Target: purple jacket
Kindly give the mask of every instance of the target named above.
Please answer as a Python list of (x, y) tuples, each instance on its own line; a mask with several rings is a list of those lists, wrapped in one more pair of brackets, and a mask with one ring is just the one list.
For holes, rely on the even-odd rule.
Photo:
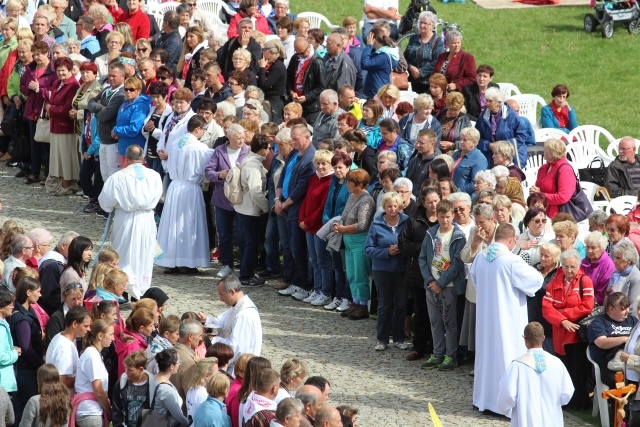
[(614, 263), (606, 251), (603, 251), (600, 259), (595, 262), (591, 262), (588, 257), (584, 258), (581, 264), (581, 268), (586, 276), (587, 276), (592, 280), (596, 300), (599, 305), (603, 305), (606, 291), (609, 284), (609, 280), (616, 269)]
[[(224, 194), (224, 184), (225, 180), (219, 177), (219, 173), (224, 170), (228, 170), (236, 165), (231, 165), (227, 152), (227, 147), (229, 143), (217, 147), (214, 151), (205, 169), (205, 176), (214, 185), (214, 189), (211, 202), (215, 207), (219, 207), (226, 210), (234, 211), (233, 204), (228, 200)], [(237, 160), (238, 165), (242, 161), (250, 150), (249, 146), (243, 145)]]
[(27, 96), (24, 112), (24, 117), (32, 121), (36, 121), (41, 112), (44, 101), (44, 89), (51, 91), (53, 87), (53, 83), (57, 80), (57, 76), (55, 72), (52, 68), (52, 64), (48, 67), (44, 74), (38, 79), (40, 89), (38, 93), (28, 88), (29, 83), (35, 79), (36, 62), (31, 62), (26, 68), (21, 78), (20, 85), (20, 89), (23, 94)]

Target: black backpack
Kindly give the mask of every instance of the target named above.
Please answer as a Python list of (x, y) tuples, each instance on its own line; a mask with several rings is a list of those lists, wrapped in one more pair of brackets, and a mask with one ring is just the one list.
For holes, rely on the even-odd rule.
[(398, 31), (399, 35), (403, 35), (409, 32), (418, 27), (417, 21), (420, 13), (424, 11), (429, 11), (436, 14), (435, 10), (430, 4), (430, 0), (411, 0), (411, 1), (404, 15), (401, 19), (398, 27)]

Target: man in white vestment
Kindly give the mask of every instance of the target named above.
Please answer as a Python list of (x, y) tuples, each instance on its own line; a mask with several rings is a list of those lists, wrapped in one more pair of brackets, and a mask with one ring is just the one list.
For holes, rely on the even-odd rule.
[(108, 178), (98, 199), (101, 208), (107, 212), (114, 212), (111, 236), (111, 245), (118, 253), (120, 257), (119, 267), (129, 275), (128, 291), (134, 297), (139, 299), (151, 285), (152, 274), (156, 243), (156, 227), (153, 210), (157, 204), (162, 194), (162, 181), (158, 173), (143, 166), (144, 156), (143, 149), (135, 144), (127, 148), (124, 168), (115, 173)]
[(166, 196), (158, 231), (158, 243), (165, 253), (163, 257), (156, 261), (157, 265), (165, 267), (165, 274), (184, 273), (197, 273), (197, 267), (210, 267), (210, 254), (205, 205), (201, 185), (204, 179), (204, 170), (214, 151), (199, 141), (205, 131), (206, 121), (201, 115), (194, 115), (189, 120), (187, 126), (187, 134), (183, 136), (174, 144), (169, 145), (166, 149), (168, 154), (167, 167), (171, 180)]
[(473, 404), (481, 411), (488, 410), (495, 413), (500, 413), (496, 400), (499, 382), (510, 363), (527, 350), (521, 338), (521, 332), (528, 323), (527, 296), (533, 296), (542, 285), (543, 277), (520, 257), (511, 253), (517, 242), (518, 237), (514, 228), (510, 223), (498, 226), (492, 244), (476, 256), (469, 273), (476, 287), (476, 348)]
[(542, 349), (542, 344), (545, 338), (542, 325), (537, 322), (531, 322), (524, 328), (524, 342), (528, 352), (514, 360), (508, 368), (500, 382), (497, 400), (501, 412), (511, 418), (511, 427), (527, 427), (550, 426), (562, 427), (564, 424), (562, 406), (568, 403), (575, 390), (568, 372), (563, 363), (556, 357), (548, 353)]
[(205, 320), (206, 325), (214, 325), (218, 330), (217, 334), (212, 343), (220, 342), (230, 346), (234, 350), (234, 355), (229, 364), (228, 372), (232, 374), (235, 362), (242, 353), (249, 353), (260, 357), (262, 344), (262, 328), (258, 309), (250, 298), (244, 294), (240, 280), (234, 273), (218, 281), (217, 290), (220, 301), (230, 308), (217, 317), (207, 316), (203, 312), (199, 313), (200, 320)]

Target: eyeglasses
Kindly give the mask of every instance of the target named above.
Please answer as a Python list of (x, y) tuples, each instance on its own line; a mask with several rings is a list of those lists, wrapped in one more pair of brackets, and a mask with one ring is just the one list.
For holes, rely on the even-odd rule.
[(81, 283), (68, 283), (65, 288), (67, 291), (75, 289), (81, 289), (83, 288)]
[(620, 147), (619, 150), (620, 152), (634, 150), (634, 148), (632, 147), (624, 148)]
[(25, 247), (22, 249), (31, 250), (35, 249), (35, 246), (31, 246), (29, 247)]
[(454, 213), (463, 213), (466, 209), (466, 207), (458, 207), (460, 208), (455, 208), (453, 209)]
[(616, 228), (606, 228), (607, 233), (617, 233), (620, 231)]
[(127, 92), (133, 92), (137, 91), (137, 89), (128, 87), (129, 88), (125, 88), (123, 89)]
[(239, 86), (241, 85), (236, 82), (232, 82), (230, 81), (229, 80), (228, 85), (233, 86)]
[(532, 220), (537, 224), (545, 224), (547, 223), (547, 219), (545, 218), (541, 219), (539, 218)]

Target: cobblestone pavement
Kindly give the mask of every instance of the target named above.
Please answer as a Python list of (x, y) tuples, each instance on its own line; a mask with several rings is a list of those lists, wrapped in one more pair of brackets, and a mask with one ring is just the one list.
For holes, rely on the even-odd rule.
[[(419, 366), (423, 361), (408, 362), (404, 360), (405, 351), (391, 348), (383, 352), (375, 352), (375, 320), (352, 321), (342, 318), (336, 313), (324, 311), (279, 295), (268, 284), (261, 288), (247, 290), (260, 310), (263, 326), (263, 356), (271, 360), (277, 370), (287, 358), (296, 357), (307, 361), (311, 374), (326, 376), (332, 384), (331, 401), (333, 405), (348, 403), (360, 407), (359, 425), (363, 427), (391, 426), (416, 427), (431, 426), (427, 408), (428, 401), (433, 404), (445, 426), (508, 426), (508, 419), (483, 416), (471, 406), (473, 378), (467, 374), (473, 367), (466, 365), (447, 373), (420, 370)], [(0, 223), (10, 218), (16, 219), (26, 231), (36, 227), (46, 228), (54, 235), (54, 242), (66, 231), (71, 229), (92, 239), (95, 253), (99, 247), (105, 221), (96, 216), (82, 213), (86, 200), (78, 196), (56, 197), (47, 195), (43, 187), (37, 184), (27, 185), (12, 176), (18, 171), (1, 164), (0, 169), (0, 195), (4, 208), (0, 215)], [(170, 297), (168, 312), (180, 315), (186, 311), (205, 311), (216, 315), (226, 308), (215, 296), (215, 269), (203, 269), (198, 275), (162, 275), (162, 268), (155, 268), (153, 284), (163, 288)], [(589, 425), (569, 415), (564, 417), (567, 426)]]

